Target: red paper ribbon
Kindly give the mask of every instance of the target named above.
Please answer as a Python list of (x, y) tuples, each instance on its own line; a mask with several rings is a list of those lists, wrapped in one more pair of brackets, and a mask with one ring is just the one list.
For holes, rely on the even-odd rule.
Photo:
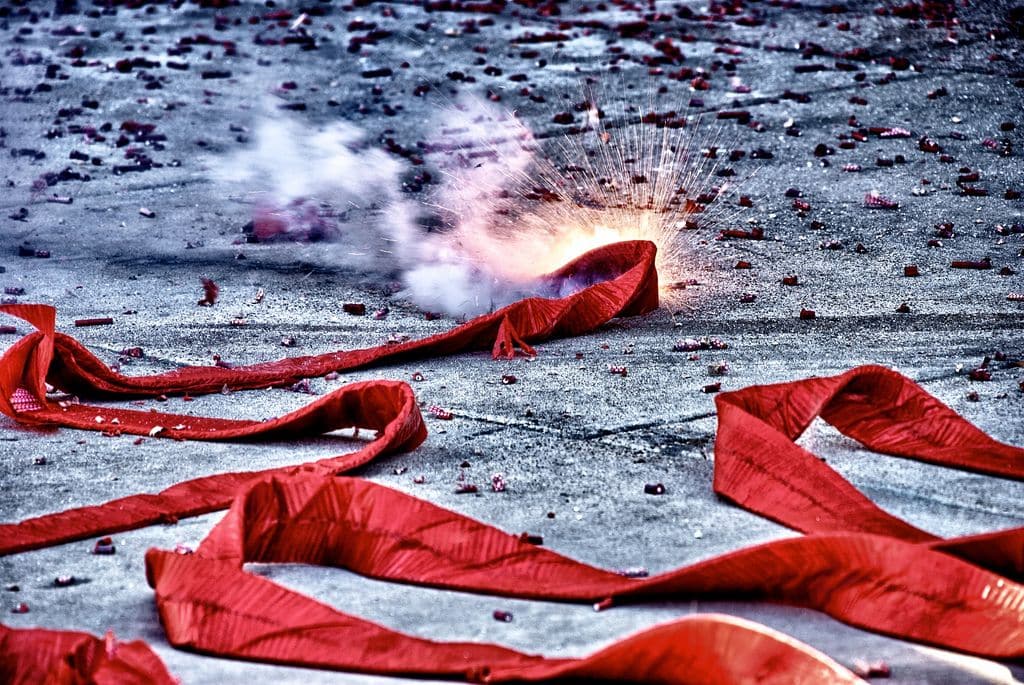
[(170, 676), (159, 658), (146, 643), (139, 641), (121, 643), (109, 632), (104, 640), (83, 632), (36, 629), (11, 629), (0, 624), (0, 681), (9, 685), (74, 685), (85, 684), (108, 685), (174, 685), (175, 679)]
[[(530, 344), (556, 336), (576, 336), (590, 331), (614, 317), (646, 313), (659, 305), (654, 243), (633, 240), (588, 252), (542, 280), (555, 286), (564, 282), (589, 285), (580, 291), (560, 299), (527, 298), (444, 333), (401, 344), (288, 359), (243, 367), (188, 367), (161, 374), (133, 378), (113, 371), (73, 337), (55, 331), (55, 309), (44, 305), (4, 305), (0, 310), (26, 320), (39, 329), (16, 342), (0, 360), (0, 411), (27, 425), (50, 425), (179, 439), (224, 440), (291, 438), (354, 427), (377, 429), (379, 438), (357, 452), (304, 465), (255, 472), (225, 473), (182, 482), (156, 494), (135, 495), (96, 506), (79, 508), (0, 527), (0, 555), (166, 522), (226, 508), (240, 489), (265, 475), (302, 472), (343, 473), (385, 454), (413, 450), (427, 435), (411, 389), (406, 383), (374, 381), (345, 386), (289, 414), (269, 421), (244, 421), (117, 409), (51, 401), (46, 394), (46, 384), (87, 398), (123, 398), (219, 392), (224, 386), (234, 390), (290, 385), (301, 379), (389, 362), (491, 348), (494, 357), (513, 357), (516, 347), (532, 355)], [(22, 408), (27, 398), (38, 406), (27, 412), (16, 407), (15, 397)]]
[(335, 476), (382, 453), (413, 449), (426, 435), (410, 389), (403, 383), (371, 382), (344, 387), (287, 416), (264, 423), (58, 405), (46, 398), (44, 381), (87, 396), (119, 397), (264, 387), (373, 363), (490, 347), (497, 357), (554, 335), (575, 335), (591, 330), (613, 316), (646, 312), (658, 304), (653, 244), (637, 242), (613, 245), (588, 253), (552, 276), (593, 282), (575, 295), (556, 300), (531, 298), (437, 336), (396, 346), (294, 359), (238, 369), (192, 368), (140, 379), (115, 374), (72, 338), (54, 331), (54, 310), (34, 305), (3, 308), (33, 322), (39, 330), (16, 343), (0, 361), (0, 410), (22, 422), (148, 434), (159, 421), (159, 436), (219, 440), (294, 436), (352, 426), (376, 428), (379, 438), (356, 453), (287, 469), (208, 476), (164, 490), (0, 527), (0, 553), (10, 553), (225, 507), (236, 496), (230, 511), (193, 556), (150, 549), (146, 569), (170, 643), (194, 650), (231, 657), (385, 674), (454, 677), (493, 681), (574, 678), (674, 683), (755, 680), (786, 682), (853, 682), (853, 675), (823, 655), (762, 626), (719, 616), (690, 617), (646, 631), (583, 659), (543, 659), (493, 645), (434, 642), (411, 637), (340, 612), (242, 570), (245, 561), (309, 563), (336, 566), (376, 578), (495, 595), (611, 605), (617, 603), (723, 597), (777, 601), (818, 609), (842, 621), (882, 633), (1000, 659), (1024, 656), (1024, 588), (1003, 575), (1022, 576), (1022, 529), (941, 541), (882, 511), (811, 453), (793, 443), (817, 415), (876, 451), (1006, 477), (1021, 478), (1024, 450), (993, 441), (904, 376), (880, 367), (862, 367), (835, 377), (748, 388), (718, 396), (715, 491), (738, 504), (803, 532), (805, 536), (752, 547), (643, 580), (628, 579), (563, 557), (450, 511), (368, 482)]

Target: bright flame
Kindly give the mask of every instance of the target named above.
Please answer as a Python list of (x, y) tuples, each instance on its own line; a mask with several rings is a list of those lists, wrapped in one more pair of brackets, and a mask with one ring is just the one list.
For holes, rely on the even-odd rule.
[(459, 245), (461, 256), (474, 263), (488, 265), (491, 273), (498, 279), (519, 284), (526, 284), (556, 270), (573, 259), (590, 250), (619, 242), (633, 240), (650, 240), (659, 246), (659, 254), (666, 237), (657, 228), (658, 224), (645, 214), (646, 220), (639, 224), (613, 227), (605, 224), (591, 224), (581, 223), (571, 226), (564, 225), (551, 232), (525, 232), (511, 237), (495, 238), (474, 234), (463, 237)]
[(547, 272), (555, 270), (559, 265), (563, 264), (580, 255), (593, 249), (625, 240), (635, 240), (648, 238), (643, 231), (637, 228), (628, 228), (618, 229), (603, 225), (596, 225), (591, 227), (583, 227), (578, 230), (567, 231), (565, 235), (558, 237), (554, 242), (549, 253), (551, 258), (550, 263), (538, 265)]

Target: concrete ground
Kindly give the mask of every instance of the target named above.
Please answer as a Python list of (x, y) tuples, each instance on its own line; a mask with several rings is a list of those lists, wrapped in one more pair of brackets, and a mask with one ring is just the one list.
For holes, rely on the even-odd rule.
[[(735, 189), (722, 205), (748, 195), (754, 206), (686, 230), (683, 268), (696, 282), (651, 315), (612, 322), (591, 335), (541, 344), (536, 361), (494, 362), (483, 352), (314, 380), (315, 392), (365, 378), (424, 379), (413, 383), (421, 401), (451, 409), (454, 421), (427, 420), (431, 435), (421, 449), (371, 464), (358, 474), (510, 530), (538, 532), (551, 549), (609, 568), (646, 567), (653, 573), (794, 533), (717, 500), (711, 490), (715, 425), (713, 397), (700, 388), (719, 379), (724, 389), (830, 374), (869, 362), (896, 367), (1000, 441), (1024, 445), (1024, 368), (1024, 268), (1022, 11), (1005, 2), (957, 4), (956, 19), (914, 18), (914, 3), (653, 2), (645, 6), (524, 2), (479, 12), (479, 3), (236, 3), (219, 10), (188, 3), (13, 2), (0, 2), (0, 256), (8, 299), (56, 305), (60, 327), (114, 364), (123, 348), (141, 346), (146, 357), (122, 363), (128, 373), (148, 373), (220, 358), (238, 363), (381, 344), (392, 334), (420, 337), (456, 325), (451, 316), (432, 320), (394, 288), (398, 273), (355, 271), (343, 255), (352, 245), (295, 242), (245, 243), (242, 228), (252, 217), (246, 194), (210, 180), (209, 161), (246, 148), (267, 99), (310, 128), (342, 120), (366, 130), (369, 142), (393, 137), (409, 201), (429, 199), (417, 171), (444, 165), (444, 152), (421, 153), (435, 114), (460, 93), (497, 96), (544, 140), (560, 140), (569, 127), (553, 120), (578, 100), (586, 77), (603, 80), (608, 111), (633, 105), (700, 118), (721, 140), (720, 158), (737, 149)], [(608, 611), (401, 587), (320, 568), (256, 565), (253, 571), (387, 626), (435, 639), (489, 641), (552, 655), (582, 655), (652, 624), (697, 611), (722, 611), (762, 621), (850, 665), (857, 659), (885, 660), (896, 683), (1015, 682), (1024, 669), (857, 631), (816, 612), (767, 604), (704, 602), (627, 607)], [(198, 543), (219, 514), (115, 536), (117, 555), (93, 556), (89, 540), (0, 559), (3, 607), (26, 601), (29, 614), (3, 613), (6, 625), (69, 628), (148, 640), (183, 683), (400, 681), (214, 659), (173, 650), (164, 638), (142, 568), (146, 548)], [(32, 434), (6, 422), (0, 430), (0, 519), (10, 521), (162, 487), (200, 474), (297, 463), (352, 449), (351, 441), (336, 437), (244, 446), (114, 438), (68, 430)], [(871, 454), (818, 423), (801, 440), (884, 508), (941, 536), (1024, 525), (1024, 485)], [(275, 390), (143, 403), (163, 411), (246, 417), (276, 415), (309, 399), (304, 394)], [(671, 348), (679, 337), (717, 336), (730, 346), (693, 360)], [(766, 240), (714, 240), (721, 228), (763, 227)], [(222, 293), (215, 307), (197, 307), (201, 277), (216, 280)], [(345, 301), (391, 310), (383, 320), (344, 314)], [(972, 383), (965, 373), (996, 353), (991, 381)], [(874, 190), (900, 204), (897, 209), (866, 209), (864, 196)], [(849, 136), (869, 127), (907, 129), (910, 137)], [(989, 257), (991, 270), (953, 269), (950, 262)], [(157, 124), (150, 134), (128, 127), (126, 145), (116, 144), (126, 121)], [(73, 319), (113, 316), (110, 326), (73, 328)], [(504, 473), (508, 491), (493, 494), (486, 485), (493, 473)], [(478, 495), (454, 494), (459, 478), (482, 486)], [(721, 360), (731, 369), (724, 378), (709, 378), (707, 366)], [(84, 581), (66, 589), (52, 585), (64, 573)], [(651, 481), (667, 486), (660, 498), (643, 494)], [(491, 618), (498, 608), (514, 613), (511, 624)], [(717, 113), (749, 111), (750, 123)], [(607, 373), (611, 364), (628, 366), (626, 377)], [(796, 288), (779, 283), (789, 273), (800, 277)], [(798, 319), (802, 307), (817, 311), (815, 320)]]

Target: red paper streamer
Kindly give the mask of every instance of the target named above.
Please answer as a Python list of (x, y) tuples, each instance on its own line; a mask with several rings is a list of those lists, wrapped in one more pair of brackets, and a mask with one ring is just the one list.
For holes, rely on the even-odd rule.
[[(486, 644), (441, 643), (410, 637), (335, 610), (242, 570), (245, 561), (320, 563), (398, 582), (514, 597), (594, 603), (603, 608), (622, 603), (722, 597), (775, 601), (815, 608), (850, 624), (890, 635), (996, 658), (1024, 657), (1024, 588), (1009, 578), (1024, 576), (1024, 528), (943, 541), (882, 511), (820, 460), (793, 442), (817, 416), (878, 452), (1012, 478), (1024, 477), (1024, 450), (994, 441), (905, 377), (881, 367), (862, 367), (835, 377), (755, 387), (718, 396), (715, 491), (740, 505), (808, 535), (752, 547), (646, 579), (630, 579), (580, 563), (473, 520), (381, 486), (336, 475), (385, 453), (413, 449), (426, 435), (412, 392), (403, 382), (366, 382), (342, 388), (291, 414), (263, 423), (58, 405), (46, 398), (44, 381), (86, 396), (125, 397), (290, 384), (301, 378), (385, 361), (437, 355), (490, 346), (495, 356), (507, 356), (549, 336), (583, 334), (614, 316), (646, 312), (658, 304), (653, 245), (635, 241), (591, 251), (551, 276), (593, 283), (574, 295), (556, 300), (530, 298), (423, 341), (231, 369), (194, 367), (142, 379), (113, 373), (74, 339), (54, 331), (54, 310), (29, 304), (3, 307), (40, 329), (15, 344), (0, 361), (0, 410), (22, 422), (104, 430), (114, 416), (121, 431), (161, 436), (219, 440), (297, 436), (349, 426), (376, 428), (379, 438), (356, 453), (286, 469), (216, 475), (181, 483), (157, 495), (141, 495), (0, 527), (0, 553), (9, 553), (223, 508), (237, 495), (231, 510), (192, 556), (150, 549), (145, 563), (170, 643), (222, 656), (373, 673), (496, 681), (571, 678), (673, 683), (699, 682), (855, 682), (853, 675), (818, 652), (766, 628), (727, 617), (698, 615), (651, 629), (583, 659), (548, 659)], [(0, 663), (31, 663), (24, 651), (32, 636), (5, 641)]]
[[(0, 311), (23, 318), (39, 329), (16, 342), (0, 360), (0, 412), (28, 425), (50, 425), (178, 439), (227, 440), (299, 437), (358, 426), (379, 431), (378, 439), (354, 453), (297, 466), (256, 472), (224, 473), (177, 484), (159, 493), (135, 495), (96, 506), (79, 508), (0, 527), (0, 555), (166, 522), (226, 508), (241, 488), (268, 474), (301, 472), (327, 474), (347, 472), (383, 454), (413, 450), (427, 435), (410, 386), (402, 382), (372, 381), (345, 386), (289, 414), (268, 421), (232, 420), (56, 403), (46, 397), (46, 381), (60, 389), (87, 398), (122, 398), (219, 392), (222, 388), (241, 389), (289, 386), (302, 379), (387, 362), (437, 356), (490, 348), (494, 357), (513, 357), (516, 348), (533, 355), (531, 343), (557, 336), (573, 336), (588, 332), (615, 317), (645, 313), (659, 306), (654, 243), (633, 240), (590, 251), (544, 278), (554, 285), (568, 281), (588, 286), (563, 299), (528, 298), (471, 321), (445, 333), (401, 344), (288, 359), (244, 367), (188, 367), (153, 376), (131, 377), (116, 373), (72, 337), (55, 331), (55, 309), (44, 305), (4, 305)], [(18, 411), (11, 398), (34, 399), (41, 407), (31, 412)]]
[(104, 640), (83, 632), (36, 629), (12, 629), (0, 624), (0, 682), (17, 685), (94, 683), (98, 685), (173, 685), (177, 682), (169, 675), (160, 659), (145, 642), (139, 641), (121, 643), (109, 632)]

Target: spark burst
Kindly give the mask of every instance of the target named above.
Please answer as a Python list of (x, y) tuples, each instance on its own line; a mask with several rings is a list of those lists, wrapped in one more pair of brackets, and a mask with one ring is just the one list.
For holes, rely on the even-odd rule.
[[(645, 111), (626, 105), (612, 116), (600, 110), (592, 95), (575, 108), (586, 118), (583, 126), (541, 142), (521, 120), (508, 113), (498, 114), (479, 103), (462, 103), (463, 119), (472, 125), (444, 131), (450, 135), (465, 135), (476, 140), (455, 145), (455, 163), (442, 172), (448, 177), (447, 190), (429, 204), (440, 214), (445, 228), (446, 260), (455, 260), (511, 289), (529, 292), (531, 283), (590, 249), (625, 240), (650, 240), (658, 246), (658, 267), (665, 297), (678, 300), (679, 285), (691, 281), (695, 269), (694, 228), (732, 221), (741, 209), (722, 201), (734, 191), (730, 185), (713, 186), (720, 158), (715, 153), (722, 133), (720, 128), (688, 124), (673, 112), (657, 115), (651, 105)], [(489, 135), (472, 136), (475, 128), (489, 129)]]

